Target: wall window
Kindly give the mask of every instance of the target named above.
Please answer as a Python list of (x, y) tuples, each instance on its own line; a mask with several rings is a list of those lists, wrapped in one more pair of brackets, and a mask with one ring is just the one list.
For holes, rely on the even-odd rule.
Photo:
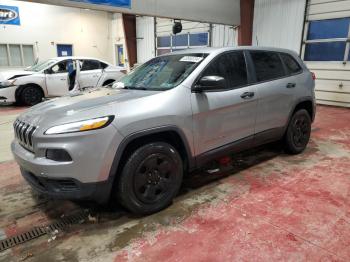
[(29, 66), (34, 64), (34, 49), (33, 45), (10, 44), (0, 44), (0, 67), (24, 67)]
[(157, 55), (159, 55), (188, 48), (192, 48), (204, 46), (208, 46), (209, 44), (209, 36), (208, 32), (204, 32), (202, 33), (194, 33), (182, 34), (167, 36), (161, 36), (157, 37)]
[(310, 21), (308, 31), (305, 49), (304, 60), (307, 61), (344, 61), (349, 60), (349, 55), (347, 45), (349, 45), (348, 39), (350, 35), (350, 18), (342, 18), (338, 19), (333, 19), (314, 21)]

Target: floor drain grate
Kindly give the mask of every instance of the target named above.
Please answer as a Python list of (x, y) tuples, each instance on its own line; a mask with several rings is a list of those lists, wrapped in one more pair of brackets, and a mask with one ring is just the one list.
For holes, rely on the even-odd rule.
[(28, 231), (23, 233), (0, 241), (0, 252), (13, 247), (29, 241), (59, 229), (62, 229), (70, 225), (76, 224), (84, 222), (90, 212), (84, 211), (72, 215), (64, 217), (50, 224), (38, 227), (35, 227)]

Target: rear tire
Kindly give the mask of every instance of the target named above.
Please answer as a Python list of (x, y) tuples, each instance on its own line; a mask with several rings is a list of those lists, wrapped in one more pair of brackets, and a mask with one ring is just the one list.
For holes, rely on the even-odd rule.
[(183, 176), (183, 163), (179, 154), (175, 148), (169, 144), (162, 142), (153, 142), (140, 147), (133, 152), (127, 161), (123, 168), (119, 178), (116, 195), (120, 203), (131, 212), (140, 215), (145, 215), (157, 212), (163, 209), (172, 203), (173, 198), (177, 195), (181, 185)]
[(311, 133), (311, 119), (309, 113), (305, 109), (301, 109), (295, 112), (290, 120), (284, 139), (286, 151), (291, 154), (298, 154), (304, 151), (309, 141)]
[(20, 99), (23, 105), (32, 106), (41, 102), (42, 102), (43, 97), (43, 93), (41, 89), (39, 87), (33, 86), (28, 86), (24, 88), (23, 89), (20, 95)]

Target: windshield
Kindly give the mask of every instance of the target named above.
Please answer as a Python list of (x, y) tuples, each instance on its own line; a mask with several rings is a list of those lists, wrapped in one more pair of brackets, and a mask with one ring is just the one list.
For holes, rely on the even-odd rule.
[(169, 55), (157, 57), (149, 61), (137, 68), (129, 74), (121, 78), (117, 84), (117, 86), (126, 88), (127, 89), (156, 90), (168, 90), (180, 84), (202, 61), (207, 55), (202, 53), (194, 53), (190, 54)]
[(38, 72), (44, 69), (45, 69), (51, 65), (52, 65), (58, 61), (54, 59), (50, 59), (48, 60), (47, 60), (31, 66), (25, 69), (27, 71), (33, 71)]

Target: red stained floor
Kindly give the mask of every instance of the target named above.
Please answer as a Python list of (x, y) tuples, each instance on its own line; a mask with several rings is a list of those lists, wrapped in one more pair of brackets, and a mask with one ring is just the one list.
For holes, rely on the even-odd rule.
[[(245, 179), (250, 185), (250, 190), (239, 197), (234, 195), (215, 205), (208, 204), (200, 208), (184, 221), (179, 229), (174, 231), (164, 230), (156, 234), (151, 234), (134, 242), (133, 248), (122, 251), (115, 257), (115, 261), (127, 260), (132, 261), (268, 261), (350, 261), (350, 110), (328, 107), (319, 107), (312, 137), (320, 143), (335, 143), (334, 150), (330, 149), (329, 155), (319, 152), (310, 151), (295, 157), (286, 156), (285, 159), (276, 159), (278, 168), (283, 172), (283, 176), (275, 175), (264, 177), (266, 170), (265, 166), (257, 166), (242, 172)], [(224, 183), (230, 183), (233, 187), (237, 186), (237, 179), (233, 176), (226, 179)], [(288, 158), (299, 161), (299, 165), (288, 166)], [(316, 158), (317, 162), (310, 164), (304, 158)]]
[[(350, 261), (350, 109), (319, 106), (316, 120), (313, 126), (312, 139), (306, 151), (302, 155), (291, 156), (268, 149), (258, 150), (254, 153), (236, 160), (238, 167), (231, 170), (229, 176), (223, 176), (216, 180), (209, 180), (201, 185), (201, 177), (185, 183), (185, 190), (168, 209), (146, 218), (135, 218), (126, 214), (116, 218), (107, 215), (103, 221), (96, 224), (83, 224), (66, 232), (53, 244), (48, 244), (47, 239), (34, 241), (31, 245), (23, 245), (9, 251), (0, 258), (16, 260), (29, 250), (33, 253), (31, 260), (38, 261), (58, 260), (123, 261)], [(48, 222), (78, 207), (70, 202), (60, 202), (59, 205), (32, 199), (27, 186), (20, 177), (18, 168), (13, 161), (0, 163), (0, 203), (7, 203), (4, 207), (0, 205), (0, 239), (2, 229), (7, 236), (20, 232), (33, 225)], [(102, 211), (101, 217), (107, 213)], [(44, 208), (37, 207), (44, 204)]]

